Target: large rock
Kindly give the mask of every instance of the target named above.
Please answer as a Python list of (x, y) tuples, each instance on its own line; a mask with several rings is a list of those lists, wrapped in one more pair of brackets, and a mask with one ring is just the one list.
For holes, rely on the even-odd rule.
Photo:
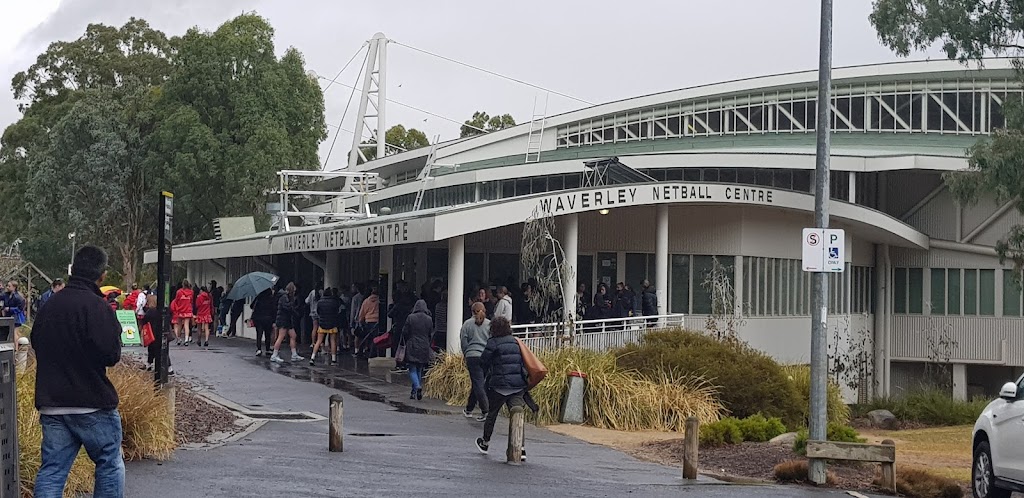
[(873, 427), (885, 430), (898, 430), (898, 420), (892, 413), (887, 410), (873, 410), (867, 414), (868, 419)]
[(775, 437), (770, 440), (768, 444), (774, 445), (790, 447), (794, 445), (797, 438), (797, 432), (788, 432)]

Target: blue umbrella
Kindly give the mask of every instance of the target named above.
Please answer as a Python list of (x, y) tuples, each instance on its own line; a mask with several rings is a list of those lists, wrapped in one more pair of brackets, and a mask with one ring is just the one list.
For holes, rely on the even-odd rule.
[(270, 273), (260, 272), (252, 272), (241, 277), (234, 283), (232, 288), (225, 298), (231, 300), (239, 300), (247, 298), (255, 297), (264, 291), (273, 288), (279, 277)]

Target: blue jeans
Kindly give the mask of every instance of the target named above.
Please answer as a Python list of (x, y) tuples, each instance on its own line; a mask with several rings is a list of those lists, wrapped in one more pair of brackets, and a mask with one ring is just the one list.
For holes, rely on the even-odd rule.
[(419, 364), (409, 363), (407, 365), (409, 369), (409, 375), (412, 385), (412, 389), (418, 390), (422, 388), (422, 384), (421, 382), (422, 376), (423, 366)]
[(35, 498), (61, 498), (70, 469), (82, 446), (96, 465), (93, 498), (122, 498), (124, 494), (125, 468), (121, 448), (123, 432), (119, 411), (112, 409), (77, 415), (40, 415), (43, 438), (41, 448), (42, 465), (36, 477), (34, 492)]

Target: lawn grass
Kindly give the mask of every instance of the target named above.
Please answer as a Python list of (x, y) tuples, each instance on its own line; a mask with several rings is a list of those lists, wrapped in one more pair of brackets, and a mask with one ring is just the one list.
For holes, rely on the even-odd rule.
[(885, 439), (891, 439), (896, 443), (897, 457), (897, 474), (899, 474), (899, 465), (904, 464), (927, 469), (935, 473), (955, 480), (962, 484), (970, 481), (972, 455), (971, 442), (973, 426), (957, 426), (895, 431), (867, 430), (861, 433), (861, 436), (867, 438), (869, 443), (878, 443)]

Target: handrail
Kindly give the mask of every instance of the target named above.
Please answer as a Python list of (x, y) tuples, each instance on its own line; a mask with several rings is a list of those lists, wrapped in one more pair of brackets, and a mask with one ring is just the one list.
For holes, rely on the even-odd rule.
[[(605, 319), (581, 320), (573, 322), (575, 334), (581, 334), (619, 330), (627, 328), (636, 328), (642, 326), (646, 328), (663, 328), (683, 325), (686, 314), (662, 314), (660, 315), (636, 316)], [(538, 333), (564, 331), (565, 327), (565, 322), (550, 322), (535, 324), (518, 324), (512, 326), (513, 335), (520, 336), (534, 335)]]

